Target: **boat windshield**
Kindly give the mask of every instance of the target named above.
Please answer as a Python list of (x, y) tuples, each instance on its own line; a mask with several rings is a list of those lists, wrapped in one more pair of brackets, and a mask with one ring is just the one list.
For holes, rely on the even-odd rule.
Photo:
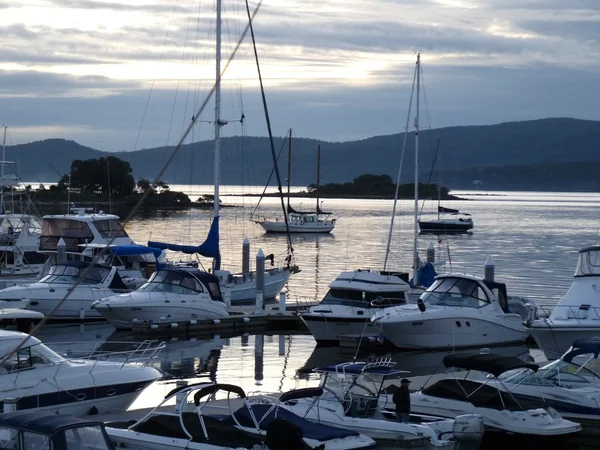
[(64, 363), (65, 359), (43, 344), (39, 343), (31, 346), (22, 348), (16, 352), (13, 353), (0, 367), (0, 373), (12, 372), (20, 370), (30, 369), (40, 365)]
[(370, 374), (325, 373), (323, 377), (321, 385), (326, 393), (334, 393), (341, 398), (345, 398), (348, 394), (372, 397), (377, 398), (383, 382), (383, 375), (368, 373)]
[(433, 285), (428, 288), (426, 292), (421, 295), (421, 300), (428, 305), (433, 305), (459, 307), (471, 307), (475, 308), (482, 307), (490, 303), (490, 300), (483, 289), (477, 281), (463, 278), (440, 278), (435, 281)]
[(116, 237), (128, 237), (126, 232), (119, 221), (120, 220), (114, 219), (102, 219), (102, 220), (95, 218), (94, 223), (101, 235), (103, 237), (108, 239)]
[(47, 283), (74, 284), (80, 277), (83, 273), (84, 276), (81, 280), (81, 284), (99, 284), (103, 282), (109, 274), (111, 270), (107, 267), (91, 266), (86, 271), (86, 267), (78, 267), (74, 266), (57, 264), (52, 266), (49, 271), (48, 275), (41, 279), (40, 282)]
[(581, 251), (580, 253), (578, 262), (575, 274), (575, 277), (590, 276), (595, 276), (600, 275), (600, 248), (593, 248), (586, 251)]
[(191, 274), (185, 271), (162, 270), (154, 273), (148, 281), (138, 289), (139, 291), (172, 293), (188, 295), (196, 295), (205, 292), (202, 284)]
[(577, 362), (569, 362), (562, 360), (557, 360), (550, 363), (540, 369), (535, 373), (527, 370), (520, 370), (507, 376), (502, 380), (509, 383), (548, 386), (559, 386), (569, 388), (581, 387), (592, 384), (600, 385), (600, 362), (591, 355), (586, 358), (580, 357), (574, 358)]
[(110, 448), (106, 441), (105, 434), (100, 426), (96, 426), (88, 425), (88, 426), (65, 429), (66, 450), (107, 450)]
[(383, 306), (391, 304), (406, 304), (405, 294), (401, 291), (395, 292), (373, 292), (358, 290), (334, 288), (331, 288), (320, 303), (322, 305), (339, 305), (361, 307), (370, 307), (371, 302), (381, 298), (378, 302)]

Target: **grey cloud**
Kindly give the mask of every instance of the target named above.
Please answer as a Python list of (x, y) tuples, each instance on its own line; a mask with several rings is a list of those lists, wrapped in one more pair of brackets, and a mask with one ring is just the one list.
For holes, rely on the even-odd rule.
[(600, 41), (600, 16), (593, 20), (567, 21), (530, 21), (518, 22), (521, 28), (546, 36), (551, 36), (579, 41), (591, 41), (596, 42)]

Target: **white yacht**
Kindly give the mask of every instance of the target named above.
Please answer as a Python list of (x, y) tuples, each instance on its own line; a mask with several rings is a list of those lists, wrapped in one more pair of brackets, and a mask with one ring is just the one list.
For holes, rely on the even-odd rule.
[(14, 214), (6, 213), (0, 215), (0, 279), (19, 277), (33, 276), (39, 274), (43, 269), (46, 259), (46, 255), (38, 253), (40, 240), (41, 226), (34, 216), (23, 214)]
[[(72, 360), (64, 358), (47, 347), (36, 338), (23, 333), (0, 330), (0, 398), (3, 403), (13, 399), (18, 411), (33, 410), (44, 410), (64, 414), (82, 415), (126, 410), (139, 395), (144, 388), (161, 377), (161, 373), (147, 364), (134, 364), (129, 362), (139, 357), (132, 353), (130, 357), (117, 362), (78, 359)], [(26, 342), (19, 348), (24, 338)], [(155, 349), (150, 352), (155, 353), (160, 350)]]
[[(178, 449), (199, 450), (221, 450), (227, 448), (253, 448), (256, 444), (260, 449), (266, 442), (268, 450), (279, 450), (305, 448), (315, 448), (321, 445), (326, 449), (337, 450), (346, 450), (372, 448), (376, 444), (373, 440), (356, 432), (351, 432), (313, 424), (308, 421), (289, 413), (282, 419), (272, 414), (258, 417), (254, 412), (255, 405), (251, 405), (243, 389), (235, 385), (199, 383), (174, 389), (164, 397), (161, 403), (136, 423), (108, 423), (106, 430), (112, 441), (120, 448), (136, 450), (174, 450)], [(226, 393), (226, 406), (222, 407), (216, 406), (212, 400), (219, 392)], [(300, 443), (295, 441), (298, 428), (302, 431)], [(227, 414), (211, 414), (207, 410), (222, 410)], [(232, 403), (239, 405), (241, 399), (241, 406), (235, 408)]]
[(146, 283), (134, 292), (110, 296), (96, 301), (90, 308), (99, 313), (114, 326), (120, 329), (127, 329), (137, 322), (155, 323), (218, 319), (228, 316), (227, 306), (223, 300), (219, 284), (219, 279), (215, 276), (192, 268), (163, 268), (155, 272)]
[(466, 274), (451, 273), (437, 277), (435, 282), (421, 296), (417, 303), (390, 307), (382, 309), (373, 316), (372, 322), (380, 328), (383, 335), (398, 348), (419, 349), (476, 347), (522, 342), (529, 336), (529, 330), (524, 324), (521, 315), (509, 311), (505, 284), (488, 281)]
[(281, 407), (316, 423), (359, 432), (377, 440), (404, 442), (411, 446), (422, 445), (425, 439), (425, 448), (436, 449), (455, 449), (457, 442), (481, 442), (484, 429), (481, 417), (475, 414), (469, 414), (454, 418), (425, 422), (411, 415), (409, 424), (398, 422), (394, 414), (385, 414), (379, 406), (379, 399), (385, 383), (406, 375), (409, 372), (393, 369), (395, 363), (386, 360), (368, 363), (360, 362), (351, 362), (321, 367), (314, 371), (322, 375), (319, 392), (312, 396), (300, 395), (280, 399)]
[[(0, 299), (8, 302), (28, 300), (27, 309), (41, 313), (46, 316), (65, 298), (58, 310), (48, 319), (65, 321), (74, 320), (99, 320), (102, 316), (96, 311), (91, 309), (92, 304), (97, 300), (128, 290), (121, 278), (116, 267), (100, 265), (89, 266), (87, 262), (77, 261), (67, 261), (64, 263), (51, 266), (47, 275), (38, 281), (20, 286), (13, 286), (0, 290)], [(85, 277), (80, 279), (85, 272)], [(79, 280), (79, 284), (75, 285)]]
[(41, 321), (45, 316), (41, 313), (25, 309), (29, 303), (29, 300), (13, 301), (0, 301), (0, 328), (6, 329), (14, 327), (19, 331), (28, 331), (32, 324)]
[(384, 306), (407, 304), (410, 287), (408, 283), (408, 274), (396, 272), (388, 272), (366, 269), (360, 269), (354, 271), (342, 272), (329, 286), (329, 290), (321, 302), (299, 315), (315, 339), (318, 343), (337, 342), (344, 336), (353, 336), (372, 337), (378, 335), (378, 327), (370, 321), (370, 317)]
[(586, 424), (592, 424), (596, 426), (600, 423), (600, 362), (598, 358), (600, 354), (600, 339), (581, 339), (574, 342), (570, 349), (560, 358), (534, 371), (524, 369), (508, 373), (501, 378), (501, 382), (493, 382), (500, 389), (508, 389), (520, 404), (536, 404), (554, 408), (565, 418), (579, 422), (584, 420)]
[[(537, 370), (539, 366), (524, 361), (519, 358), (487, 354), (455, 353), (445, 357), (443, 362), (446, 367), (467, 370), (467, 375), (463, 372), (460, 376), (441, 379), (411, 395), (411, 413), (437, 417), (453, 418), (461, 414), (476, 414), (480, 415), (486, 428), (483, 445), (485, 448), (487, 439), (497, 443), (504, 439), (510, 440), (517, 439), (514, 443), (522, 444), (525, 437), (535, 437), (535, 442), (542, 447), (547, 444), (557, 449), (562, 443), (557, 438), (581, 431), (581, 426), (577, 423), (564, 419), (555, 409), (538, 407), (526, 410), (507, 388), (499, 390), (493, 382), (504, 373), (517, 369)], [(469, 379), (469, 371), (485, 372), (490, 375), (483, 379)], [(380, 403), (389, 408), (393, 408), (390, 395), (380, 397)], [(548, 438), (548, 442), (544, 442), (544, 437)]]
[(573, 342), (577, 339), (588, 339), (600, 336), (600, 290), (597, 286), (600, 282), (600, 246), (594, 246), (580, 250), (573, 283), (565, 295), (554, 308), (549, 317), (532, 321), (530, 325), (530, 332), (539, 347), (548, 359), (556, 359), (569, 349)]

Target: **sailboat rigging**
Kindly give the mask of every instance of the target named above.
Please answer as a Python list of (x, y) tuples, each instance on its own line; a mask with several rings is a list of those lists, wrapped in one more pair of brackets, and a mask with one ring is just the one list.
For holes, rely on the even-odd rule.
[[(214, 195), (213, 218), (206, 240), (198, 246), (182, 245), (151, 241), (147, 244), (152, 247), (180, 252), (190, 255), (195, 254), (214, 259), (212, 265), (214, 274), (219, 277), (222, 285), (231, 288), (231, 303), (250, 301), (256, 297), (256, 280), (253, 272), (247, 273), (233, 274), (226, 270), (221, 270), (221, 261), (219, 227), (220, 217), (219, 202), (221, 159), (220, 155), (221, 143), (221, 128), (227, 124), (221, 117), (221, 22), (222, 0), (216, 0), (216, 24), (215, 79), (214, 148), (213, 152), (214, 164)], [(289, 254), (286, 258), (286, 266), (269, 269), (265, 278), (264, 299), (272, 298), (279, 294), (292, 273), (298, 270), (292, 263), (293, 258), (292, 254), (291, 241), (289, 241), (288, 250)], [(249, 27), (252, 34), (252, 19), (249, 13)]]
[(287, 168), (288, 172), (287, 185), (287, 204), (286, 208), (290, 222), (285, 223), (276, 218), (275, 220), (269, 219), (257, 219), (251, 218), (252, 221), (258, 224), (268, 233), (282, 233), (289, 230), (289, 233), (329, 233), (334, 229), (337, 219), (331, 219), (321, 216), (331, 216), (330, 212), (322, 211), (320, 201), (320, 160), (321, 148), (320, 143), (317, 148), (317, 163), (316, 206), (315, 211), (299, 211), (293, 208), (290, 203), (291, 195), (292, 137), (292, 130), (290, 129), (288, 135), (288, 163)]

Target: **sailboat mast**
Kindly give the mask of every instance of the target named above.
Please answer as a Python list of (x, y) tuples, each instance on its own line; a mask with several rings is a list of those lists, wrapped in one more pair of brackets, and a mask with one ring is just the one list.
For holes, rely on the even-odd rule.
[(288, 148), (288, 163), (287, 170), (288, 174), (287, 185), (287, 206), (288, 212), (290, 209), (290, 198), (291, 176), (291, 162), (292, 140), (292, 130), (290, 127), (289, 131)]
[(320, 144), (318, 144), (317, 155), (317, 180), (316, 187), (317, 193), (316, 206), (316, 210), (318, 214), (320, 212), (319, 201), (320, 177)]
[(0, 187), (1, 190), (0, 195), (0, 214), (4, 213), (4, 174), (5, 176), (4, 167), (6, 159), (5, 157), (6, 143), (6, 139), (7, 127), (5, 124), (3, 127), (3, 136), (2, 155), (1, 172), (0, 177), (1, 175), (2, 184)]
[(415, 286), (418, 286), (418, 234), (419, 230), (418, 223), (418, 204), (419, 206), (418, 197), (418, 181), (419, 159), (419, 123), (420, 101), (420, 52), (417, 56), (416, 68), (417, 72), (416, 99), (416, 114), (414, 123), (415, 129), (415, 163), (414, 186), (414, 240), (413, 255), (414, 273), (413, 280)]
[[(219, 196), (220, 174), (220, 149), (221, 105), (221, 5), (221, 0), (216, 0), (216, 60), (215, 64), (216, 72), (215, 97), (215, 115), (214, 126), (215, 130), (214, 153), (214, 216), (213, 220), (218, 220), (219, 216)], [(216, 257), (214, 263), (214, 270), (220, 270), (220, 257)]]

